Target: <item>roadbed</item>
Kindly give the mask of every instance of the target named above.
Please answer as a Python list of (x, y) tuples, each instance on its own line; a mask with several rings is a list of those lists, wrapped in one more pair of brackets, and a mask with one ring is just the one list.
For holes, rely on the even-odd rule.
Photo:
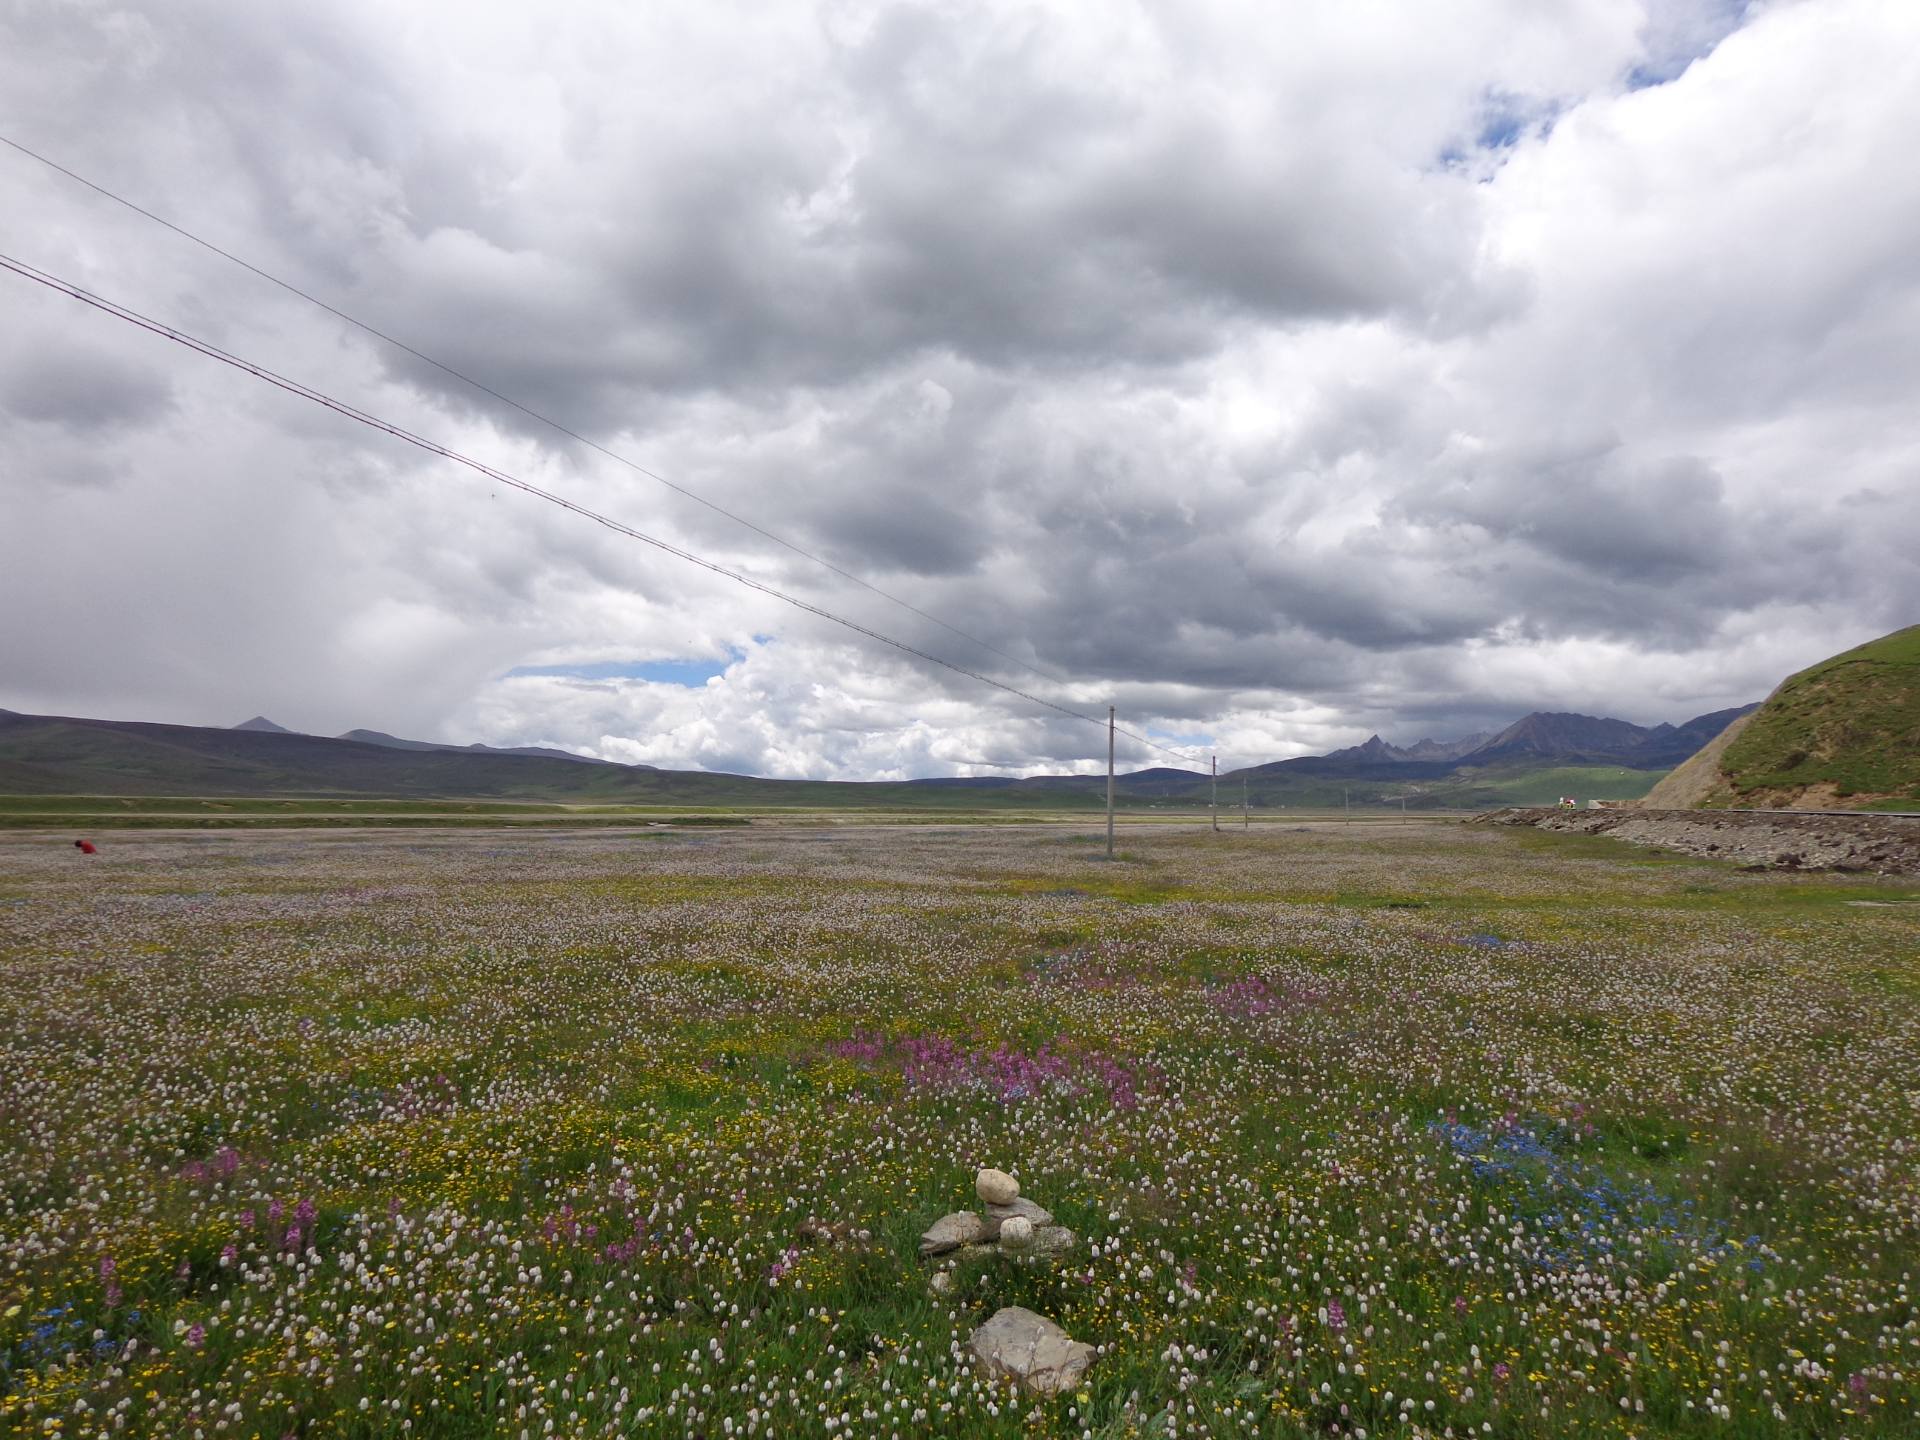
[(1847, 871), (1892, 875), (1920, 875), (1920, 818), (1874, 814), (1694, 810), (1574, 809), (1559, 807), (1507, 808), (1479, 816), (1471, 823), (1530, 827), (1561, 832), (1611, 836), (1629, 842), (1768, 869)]

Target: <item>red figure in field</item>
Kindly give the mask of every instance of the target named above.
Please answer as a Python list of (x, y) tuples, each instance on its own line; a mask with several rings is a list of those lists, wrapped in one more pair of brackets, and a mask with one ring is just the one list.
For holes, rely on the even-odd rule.
[(73, 843), (83, 854), (92, 855), (97, 853), (97, 849), (91, 842), (84, 840), (77, 840)]

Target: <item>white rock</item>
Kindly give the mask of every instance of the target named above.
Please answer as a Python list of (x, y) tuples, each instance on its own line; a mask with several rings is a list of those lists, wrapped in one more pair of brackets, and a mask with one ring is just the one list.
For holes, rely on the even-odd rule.
[(1006, 1307), (973, 1332), (969, 1345), (991, 1378), (1013, 1380), (1034, 1395), (1051, 1396), (1076, 1388), (1095, 1357), (1092, 1345), (1074, 1341), (1057, 1324), (1023, 1307)]
[(1006, 1250), (1017, 1253), (1027, 1251), (1033, 1244), (1034, 1228), (1031, 1222), (1023, 1216), (1016, 1215), (1002, 1222), (999, 1232), (999, 1244)]
[(1009, 1174), (997, 1169), (987, 1168), (979, 1171), (976, 1178), (976, 1192), (982, 1202), (991, 1205), (1011, 1205), (1019, 1196), (1019, 1186), (1017, 1180)]
[(930, 1288), (935, 1294), (944, 1296), (951, 1292), (953, 1285), (953, 1279), (949, 1272), (941, 1269), (933, 1275), (930, 1281)]

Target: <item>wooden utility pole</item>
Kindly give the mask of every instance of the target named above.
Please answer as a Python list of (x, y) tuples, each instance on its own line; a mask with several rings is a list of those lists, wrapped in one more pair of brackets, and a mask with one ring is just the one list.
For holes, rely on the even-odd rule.
[(1345, 811), (1345, 823), (1350, 824), (1351, 820), (1350, 792), (1348, 787), (1343, 787), (1343, 807)]
[(1243, 772), (1243, 829), (1250, 829), (1250, 804), (1248, 796), (1248, 782), (1247, 778)]
[(1115, 755), (1115, 706), (1109, 706), (1109, 753), (1108, 757), (1106, 855), (1110, 861), (1114, 856)]
[(1212, 757), (1212, 791), (1210, 805), (1212, 824), (1212, 828), (1215, 832), (1219, 832), (1217, 785), (1218, 775), (1217, 754)]

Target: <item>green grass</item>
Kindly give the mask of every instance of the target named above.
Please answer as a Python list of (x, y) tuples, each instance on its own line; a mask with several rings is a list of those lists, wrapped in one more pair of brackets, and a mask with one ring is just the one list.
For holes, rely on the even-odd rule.
[[(0, 795), (0, 830), (52, 830), (351, 828), (473, 829), (502, 827), (615, 828), (655, 825), (696, 827), (746, 824), (760, 818), (791, 824), (848, 822), (915, 824), (1013, 825), (1087, 819), (1087, 806), (1072, 801), (1056, 808), (1053, 796), (1025, 795), (1018, 806), (1003, 798), (965, 805), (957, 793), (915, 791), (890, 797), (867, 790), (858, 806), (839, 795), (834, 803), (672, 805), (268, 795), (234, 796)], [(1131, 826), (1149, 823), (1189, 824), (1206, 819), (1205, 806), (1131, 799), (1117, 805)], [(1282, 813), (1255, 811), (1257, 826), (1350, 816), (1336, 805), (1330, 809), (1299, 808)], [(1395, 822), (1402, 816), (1398, 805), (1354, 805), (1350, 817), (1359, 824)], [(1239, 816), (1222, 808), (1222, 828), (1239, 828)], [(1431, 809), (1414, 812), (1415, 819), (1444, 819), (1446, 814)], [(1092, 835), (1084, 843), (1104, 843)]]
[(0, 795), (0, 816), (108, 815), (181, 815), (278, 817), (286, 814), (352, 816), (395, 813), (454, 816), (520, 816), (576, 813), (577, 808), (556, 803), (285, 796), (209, 796), (36, 795)]
[(1470, 788), (1476, 802), (1488, 805), (1551, 805), (1564, 795), (1584, 801), (1591, 799), (1613, 800), (1642, 799), (1667, 772), (1636, 770), (1618, 766), (1568, 766), (1547, 768), (1507, 778), (1496, 778)]
[(1920, 805), (1920, 626), (1912, 626), (1822, 662), (1787, 679), (1727, 749), (1719, 766), (1741, 798), (1831, 784), (1841, 796), (1897, 796), (1890, 809), (1905, 801)]

